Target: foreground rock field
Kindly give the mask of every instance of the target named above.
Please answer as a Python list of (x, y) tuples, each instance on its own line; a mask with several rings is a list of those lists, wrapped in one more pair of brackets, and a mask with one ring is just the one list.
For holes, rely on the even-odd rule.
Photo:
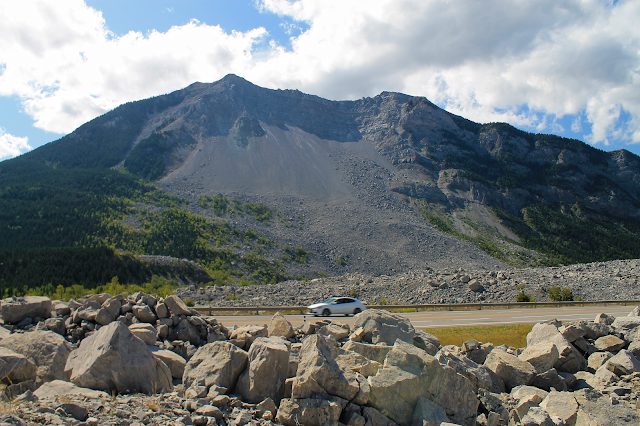
[(1, 301), (0, 310), (4, 323), (0, 330), (0, 374), (4, 387), (0, 425), (46, 424), (99, 425), (342, 425), (353, 426), (432, 425), (494, 426), (501, 425), (637, 425), (640, 380), (640, 306), (625, 317), (614, 318), (601, 313), (592, 321), (578, 321), (564, 324), (554, 321), (536, 324), (527, 337), (527, 348), (514, 348), (471, 340), (461, 346), (442, 346), (436, 337), (415, 329), (407, 319), (381, 310), (367, 310), (355, 316), (354, 327), (325, 320), (308, 322), (297, 330), (279, 313), (263, 326), (250, 325), (228, 330), (213, 317), (198, 315), (174, 295), (164, 299), (138, 292), (130, 296), (101, 294), (66, 303), (41, 297), (8, 298)]
[(640, 300), (640, 288), (638, 281), (640, 274), (640, 260), (617, 260), (615, 261), (573, 265), (561, 267), (513, 269), (423, 269), (391, 276), (387, 275), (376, 276), (355, 274), (315, 279), (310, 281), (288, 281), (272, 285), (239, 287), (229, 286), (214, 286), (199, 288), (192, 286), (179, 289), (175, 292), (184, 300), (192, 300), (195, 304), (219, 306), (306, 306), (333, 296), (354, 296), (371, 304), (396, 303), (401, 304), (515, 302), (517, 294), (523, 291), (533, 297), (535, 301), (549, 301), (548, 292), (551, 287), (569, 288), (576, 299), (589, 300)]

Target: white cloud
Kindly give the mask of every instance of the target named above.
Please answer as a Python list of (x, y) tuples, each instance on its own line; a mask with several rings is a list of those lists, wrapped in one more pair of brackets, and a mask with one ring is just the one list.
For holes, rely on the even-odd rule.
[(640, 142), (640, 19), (640, 2), (628, 0), (612, 3), (595, 0), (535, 0), (459, 0), (452, 2), (420, 0), (262, 0), (258, 5), (263, 11), (280, 15), (289, 25), (304, 22), (306, 30), (291, 39), (290, 50), (277, 45), (261, 27), (247, 32), (226, 33), (219, 27), (192, 22), (163, 32), (130, 33), (118, 38), (107, 31), (102, 15), (79, 0), (57, 2), (55, 7), (43, 0), (0, 3), (0, 69), (6, 65), (0, 77), (0, 95), (19, 95), (26, 111), (34, 117), (37, 126), (50, 131), (69, 132), (80, 124), (121, 103), (172, 91), (196, 81), (215, 81), (231, 71), (267, 88), (293, 88), (332, 99), (353, 99), (387, 90), (425, 96), (453, 112), (477, 121), (504, 121), (545, 131), (560, 130), (557, 119), (578, 114), (592, 126), (588, 141), (605, 145), (614, 141)]
[(5, 132), (5, 129), (0, 128), (0, 160), (2, 160), (20, 155), (21, 154), (32, 149), (32, 148), (28, 143), (28, 137), (17, 137), (12, 135)]

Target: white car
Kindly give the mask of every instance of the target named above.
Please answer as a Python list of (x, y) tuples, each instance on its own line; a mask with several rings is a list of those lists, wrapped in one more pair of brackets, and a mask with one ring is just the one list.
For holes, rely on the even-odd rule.
[(366, 304), (363, 302), (353, 298), (347, 297), (333, 297), (322, 302), (308, 306), (308, 313), (318, 317), (318, 315), (327, 316), (336, 314), (349, 315), (355, 315), (366, 309)]

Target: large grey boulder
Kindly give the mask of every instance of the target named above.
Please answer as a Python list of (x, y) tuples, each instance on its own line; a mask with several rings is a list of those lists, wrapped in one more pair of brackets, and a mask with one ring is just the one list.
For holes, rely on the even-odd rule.
[(276, 312), (273, 316), (268, 326), (267, 331), (268, 337), (275, 336), (281, 336), (288, 339), (295, 336), (295, 332), (290, 322), (286, 320), (280, 312)]
[(267, 327), (263, 326), (249, 325), (238, 327), (238, 328), (231, 331), (229, 335), (229, 339), (234, 341), (237, 346), (246, 350), (248, 350), (255, 339), (259, 337), (268, 337), (268, 331)]
[(89, 399), (107, 399), (111, 396), (105, 392), (86, 388), (79, 387), (70, 382), (59, 380), (53, 380), (55, 381), (48, 382), (39, 387), (33, 394), (41, 401), (54, 401), (57, 396), (62, 396), (77, 395)]
[(599, 351), (608, 352), (612, 352), (614, 353), (618, 351), (623, 348), (627, 344), (623, 340), (614, 335), (609, 335), (598, 338), (594, 343), (594, 345)]
[(155, 323), (158, 317), (152, 311), (149, 306), (145, 304), (139, 305), (132, 305), (132, 312), (138, 320), (142, 322), (149, 323)]
[(65, 374), (69, 375), (70, 381), (79, 386), (109, 392), (115, 391), (119, 393), (130, 392), (141, 392), (149, 394), (173, 390), (171, 373), (168, 367), (161, 361), (154, 357), (147, 345), (139, 339), (135, 337), (123, 323), (117, 321), (103, 327), (94, 334), (82, 341), (79, 348), (73, 351), (68, 358), (65, 368)]
[(245, 351), (230, 343), (225, 341), (217, 341), (203, 346), (199, 348), (186, 365), (183, 377), (183, 382), (185, 389), (202, 380), (207, 388), (216, 385), (232, 391), (241, 373), (245, 370), (248, 360), (248, 356)]
[(379, 344), (371, 344), (352, 341), (347, 341), (342, 348), (346, 350), (358, 353), (370, 360), (375, 361), (379, 363), (383, 363), (388, 353), (392, 350), (393, 346), (389, 345)]
[(328, 396), (336, 396), (349, 401), (355, 397), (360, 390), (357, 373), (349, 370), (342, 370), (336, 361), (339, 349), (328, 345), (323, 336), (315, 334), (308, 337), (304, 340), (300, 353), (300, 358), (296, 376), (293, 381), (292, 388), (292, 398), (308, 398)]
[(0, 313), (5, 323), (12, 324), (16, 324), (25, 319), (28, 318), (40, 317), (45, 319), (50, 317), (52, 308), (52, 304), (49, 298), (41, 296), (25, 296), (23, 297), (15, 297), (3, 299), (0, 303)]
[(517, 386), (530, 384), (535, 374), (535, 368), (529, 363), (522, 360), (517, 357), (499, 349), (494, 349), (487, 357), (484, 365), (498, 375), (503, 381), (508, 391)]
[(556, 346), (559, 356), (558, 361), (552, 366), (559, 371), (573, 373), (586, 369), (586, 360), (578, 351), (559, 331), (555, 325), (547, 323), (539, 323), (534, 325), (531, 332), (527, 336), (527, 347), (539, 344), (545, 342), (551, 342)]
[(13, 384), (30, 380), (36, 380), (36, 365), (23, 355), (7, 348), (0, 347), (0, 381), (6, 384)]
[(440, 406), (429, 399), (419, 396), (413, 414), (412, 426), (430, 426), (435, 425), (439, 426), (444, 422), (449, 422), (449, 420), (444, 409)]
[(559, 361), (559, 355), (557, 347), (552, 341), (543, 341), (536, 344), (528, 346), (525, 349), (517, 358), (530, 363), (538, 374), (549, 370)]
[(25, 356), (37, 366), (37, 382), (39, 383), (51, 381), (57, 379), (66, 380), (69, 378), (65, 373), (65, 365), (71, 352), (72, 346), (60, 335), (51, 331), (34, 331), (32, 332), (17, 334), (13, 334), (5, 338), (0, 341), (0, 346), (8, 348)]
[(609, 352), (595, 352), (589, 356), (588, 361), (588, 370), (591, 372), (595, 372), (601, 366), (609, 359), (614, 355)]
[(558, 391), (566, 391), (568, 388), (566, 381), (559, 375), (556, 369), (553, 368), (543, 373), (536, 374), (532, 380), (531, 385), (544, 390), (547, 391), (554, 389)]
[(192, 324), (187, 318), (183, 318), (174, 328), (172, 332), (169, 337), (172, 340), (178, 340), (187, 341), (196, 346), (199, 346), (201, 343), (201, 336), (199, 331), (197, 327)]
[(268, 338), (257, 338), (252, 344), (248, 354), (248, 365), (246, 370), (241, 374), (237, 383), (236, 392), (242, 395), (244, 401), (252, 403), (258, 403), (270, 397), (277, 405), (283, 397), (285, 389), (285, 381), (287, 377), (291, 343), (278, 336)]
[(551, 391), (544, 400), (540, 403), (540, 407), (546, 411), (552, 416), (558, 417), (563, 421), (566, 426), (574, 426), (576, 422), (578, 410), (579, 407), (577, 402), (570, 392), (563, 392)]
[(170, 314), (178, 316), (183, 315), (192, 315), (193, 311), (189, 308), (186, 305), (179, 297), (174, 295), (170, 295), (164, 299), (164, 303), (169, 310)]
[(423, 397), (431, 400), (443, 408), (450, 419), (462, 425), (474, 425), (479, 402), (477, 398), (472, 385), (467, 378), (456, 373), (452, 368), (441, 365), (437, 359), (411, 344), (398, 340), (385, 359), (384, 366), (376, 375), (368, 378), (370, 388), (369, 405), (377, 409), (383, 414), (400, 425), (409, 425), (412, 421), (413, 412), (419, 397)]
[(115, 320), (119, 316), (121, 304), (121, 300), (115, 297), (106, 300), (101, 306), (95, 318), (96, 322), (102, 325), (106, 325)]
[(322, 399), (317, 399), (306, 398), (302, 399), (283, 399), (277, 411), (276, 420), (284, 425), (293, 426), (297, 426), (301, 425), (308, 426), (326, 426), (338, 424), (342, 408), (341, 404), (330, 400)]
[(478, 364), (463, 355), (443, 349), (436, 354), (436, 359), (443, 365), (449, 366), (458, 373), (466, 377), (470, 382), (474, 388), (474, 391), (477, 392), (478, 388), (487, 390), (491, 390), (492, 386), (492, 380), (489, 370), (486, 366)]
[(605, 336), (614, 332), (613, 328), (605, 323), (596, 323), (593, 321), (577, 321), (572, 324), (582, 329), (585, 331), (585, 337), (588, 339), (595, 340), (603, 336)]
[(182, 379), (186, 365), (187, 361), (181, 356), (172, 351), (166, 349), (162, 349), (157, 346), (153, 345), (154, 346), (148, 346), (154, 356), (160, 360), (165, 363), (171, 372), (172, 377), (175, 379)]
[(619, 376), (633, 374), (631, 373), (640, 372), (640, 362), (630, 351), (626, 350), (621, 350), (618, 354), (609, 359), (601, 368), (605, 368)]
[(402, 341), (412, 343), (416, 333), (414, 328), (409, 320), (399, 315), (392, 314), (387, 311), (372, 309), (368, 309), (354, 316), (354, 329), (362, 327), (363, 331), (362, 338), (366, 343), (393, 345), (398, 339)]
[(636, 316), (630, 317), (619, 317), (615, 319), (611, 326), (615, 332), (621, 334), (625, 340), (630, 341), (636, 340), (635, 335), (636, 330), (640, 329), (640, 317)]
[(158, 337), (158, 333), (156, 329), (153, 325), (146, 323), (136, 323), (138, 324), (133, 324), (128, 327), (132, 334), (140, 339), (148, 345), (155, 345)]
[(635, 412), (621, 405), (612, 405), (610, 399), (599, 392), (589, 389), (582, 389), (572, 393), (579, 406), (575, 426), (637, 426), (640, 420), (640, 416)]

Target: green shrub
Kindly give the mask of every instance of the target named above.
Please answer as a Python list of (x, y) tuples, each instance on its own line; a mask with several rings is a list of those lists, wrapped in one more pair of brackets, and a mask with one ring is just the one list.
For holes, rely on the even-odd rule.
[(194, 306), (194, 302), (190, 299), (188, 299), (184, 301), (185, 305), (189, 307), (193, 307)]
[(564, 301), (574, 301), (574, 296), (572, 292), (569, 288), (553, 287), (549, 289), (548, 294), (550, 300), (555, 302)]
[(517, 302), (534, 302), (533, 297), (525, 293), (524, 290), (521, 290), (521, 291), (517, 296), (516, 298)]

